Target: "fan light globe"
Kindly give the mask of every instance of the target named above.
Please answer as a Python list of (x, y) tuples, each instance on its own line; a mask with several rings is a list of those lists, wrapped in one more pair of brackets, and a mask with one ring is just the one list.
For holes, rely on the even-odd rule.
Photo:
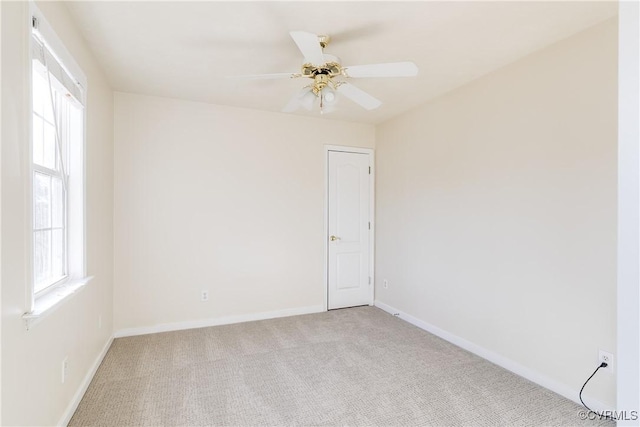
[(333, 102), (335, 99), (335, 94), (332, 92), (334, 91), (326, 91), (326, 94), (325, 92), (324, 97), (325, 101), (329, 102)]

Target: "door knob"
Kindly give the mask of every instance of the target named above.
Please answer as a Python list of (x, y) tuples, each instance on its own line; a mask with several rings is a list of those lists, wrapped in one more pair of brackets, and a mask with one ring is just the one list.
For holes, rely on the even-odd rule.
[(335, 241), (340, 239), (339, 237), (332, 235), (330, 237), (330, 241)]

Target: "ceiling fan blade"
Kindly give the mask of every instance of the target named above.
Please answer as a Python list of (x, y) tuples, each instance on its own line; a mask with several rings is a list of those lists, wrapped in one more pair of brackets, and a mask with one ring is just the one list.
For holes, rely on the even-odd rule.
[(304, 94), (302, 94), (299, 100), (300, 105), (301, 105), (307, 110), (311, 110), (313, 107), (314, 102), (316, 101), (317, 97), (309, 87)]
[(289, 113), (293, 112), (299, 109), (300, 107), (299, 96), (300, 98), (300, 93), (297, 93), (293, 95), (293, 96), (285, 106), (282, 111), (282, 112)]
[(365, 92), (351, 84), (347, 83), (344, 83), (337, 87), (337, 92), (345, 96), (350, 99), (364, 108), (368, 110), (372, 110), (379, 107), (382, 103), (382, 102)]
[(305, 58), (305, 61), (314, 65), (321, 65), (325, 63), (323, 52), (316, 34), (299, 31), (291, 31), (290, 34), (294, 41)]
[(301, 106), (308, 110), (312, 109), (313, 101), (315, 100), (315, 96), (312, 91), (310, 87), (306, 87), (301, 90), (293, 95), (293, 96), (287, 104), (282, 111), (288, 113), (298, 110)]
[(300, 77), (300, 74), (294, 73), (275, 73), (271, 74), (265, 74), (249, 75), (229, 76), (226, 78), (235, 79), (257, 80), (264, 79), (270, 79), (291, 78), (295, 78)]
[(345, 67), (347, 76), (359, 78), (364, 77), (407, 77), (416, 76), (418, 73), (418, 68), (415, 63), (407, 61), (407, 62), (384, 63), (352, 66)]

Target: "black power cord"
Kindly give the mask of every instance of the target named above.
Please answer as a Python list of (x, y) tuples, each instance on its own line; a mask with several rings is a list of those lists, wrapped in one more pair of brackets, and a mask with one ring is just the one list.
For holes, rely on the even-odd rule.
[(602, 415), (595, 411), (594, 411), (585, 404), (582, 398), (582, 393), (584, 389), (587, 384), (591, 379), (597, 373), (600, 368), (605, 368), (609, 365), (603, 361), (585, 382), (582, 387), (579, 393), (579, 398), (584, 407), (591, 413), (595, 413), (598, 417), (602, 419), (606, 419), (614, 421), (618, 421), (613, 417), (609, 415)]

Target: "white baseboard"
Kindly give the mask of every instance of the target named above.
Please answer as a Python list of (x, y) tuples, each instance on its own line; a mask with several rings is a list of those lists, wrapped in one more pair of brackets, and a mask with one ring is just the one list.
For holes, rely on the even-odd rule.
[(262, 320), (299, 315), (316, 313), (326, 311), (322, 305), (310, 306), (273, 311), (215, 318), (183, 322), (167, 323), (144, 327), (134, 328), (128, 328), (116, 331), (115, 338), (142, 335), (156, 333), (198, 328), (238, 323), (250, 321)]
[(67, 426), (76, 410), (91, 382), (95, 374), (107, 353), (113, 341), (113, 336), (107, 342), (102, 350), (87, 373), (64, 413), (62, 419), (56, 424), (59, 426)]
[[(375, 306), (415, 326), (431, 333), (455, 345), (479, 356), (497, 365), (531, 381), (560, 395), (581, 405), (578, 395), (580, 389), (574, 389), (505, 357), (458, 336), (403, 312), (382, 302), (375, 300)], [(588, 406), (595, 411), (601, 412), (614, 411), (610, 406), (590, 397), (583, 395), (583, 399)]]

